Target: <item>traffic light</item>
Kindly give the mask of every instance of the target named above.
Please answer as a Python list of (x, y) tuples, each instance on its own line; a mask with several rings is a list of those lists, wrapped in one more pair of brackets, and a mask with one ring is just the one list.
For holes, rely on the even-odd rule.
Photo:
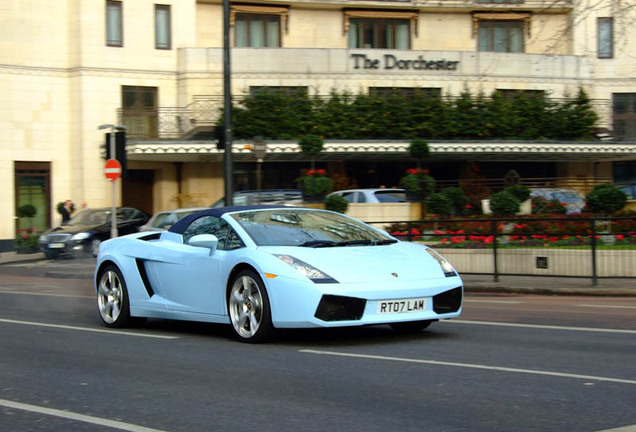
[(217, 140), (217, 144), (216, 146), (218, 150), (225, 150), (225, 133), (224, 128), (222, 124), (218, 125), (216, 125), (213, 130), (213, 137)]
[[(126, 175), (126, 167), (127, 163), (126, 152), (126, 131), (120, 131), (115, 133), (115, 158), (118, 160), (122, 167), (122, 177)], [(106, 133), (105, 137), (106, 160), (111, 159), (110, 144), (110, 133)]]

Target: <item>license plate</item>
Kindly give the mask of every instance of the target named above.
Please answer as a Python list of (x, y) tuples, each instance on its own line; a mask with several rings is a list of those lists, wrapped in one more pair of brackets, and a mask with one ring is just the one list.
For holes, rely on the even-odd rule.
[(65, 243), (51, 243), (50, 245), (49, 243), (49, 248), (52, 249), (63, 248), (65, 247)]
[(378, 314), (393, 314), (402, 313), (417, 312), (422, 311), (426, 309), (426, 298), (416, 298), (412, 299), (388, 300), (378, 302)]

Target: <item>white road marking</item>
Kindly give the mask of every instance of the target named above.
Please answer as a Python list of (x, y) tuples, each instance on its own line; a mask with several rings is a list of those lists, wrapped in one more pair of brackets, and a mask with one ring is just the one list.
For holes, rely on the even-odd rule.
[(482, 300), (464, 299), (464, 303), (486, 303), (507, 304), (518, 304), (525, 303), (522, 301), (500, 300)]
[(0, 398), (0, 405), (9, 408), (32, 412), (52, 416), (103, 426), (131, 432), (167, 432), (161, 430), (140, 426), (119, 421), (75, 413), (73, 412), (49, 408), (6, 400)]
[(636, 380), (631, 380), (607, 377), (575, 374), (547, 371), (523, 369), (476, 364), (417, 359), (361, 354), (336, 352), (305, 349), (299, 352), (311, 354), (336, 356), (377, 360), (402, 362), (420, 364), (426, 364), (467, 368), (506, 372), (539, 375), (578, 379), (618, 383), (636, 385)]
[(497, 322), (476, 321), (464, 320), (444, 320), (443, 323), (452, 323), (467, 324), (493, 326), (512, 327), (544, 329), (555, 330), (576, 331), (610, 333), (625, 334), (636, 334), (636, 330), (618, 329), (596, 328), (581, 327), (561, 326), (546, 325), (524, 324), (515, 323)]
[(101, 329), (78, 327), (74, 326), (60, 325), (44, 323), (23, 321), (6, 319), (0, 319), (0, 322), (5, 323), (12, 324), (36, 326), (61, 329), (102, 333), (131, 336), (162, 339), (178, 339), (178, 336), (170, 336), (142, 333), (136, 333), (124, 331)]
[(34, 292), (22, 291), (0, 291), (0, 294), (12, 294), (21, 295), (44, 296), (62, 297), (79, 298), (88, 298), (92, 299), (96, 296), (79, 295), (75, 295), (58, 293)]
[(607, 308), (626, 309), (636, 309), (636, 306), (631, 306), (611, 305), (595, 305), (581, 304), (576, 306), (580, 307), (599, 308)]

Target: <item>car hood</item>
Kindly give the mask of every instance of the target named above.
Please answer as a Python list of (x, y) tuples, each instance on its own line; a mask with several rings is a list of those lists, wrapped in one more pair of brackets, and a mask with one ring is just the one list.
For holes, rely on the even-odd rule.
[(299, 247), (262, 247), (268, 252), (274, 254), (289, 255), (301, 260), (322, 271), (342, 283), (352, 282), (359, 283), (369, 282), (394, 281), (396, 276), (402, 281), (441, 278), (445, 278), (444, 274), (439, 264), (426, 250), (423, 246), (409, 243), (397, 243), (392, 245), (370, 246), (354, 246), (321, 248)]
[(106, 225), (101, 224), (93, 225), (64, 225), (53, 228), (45, 232), (44, 234), (74, 234), (82, 232), (91, 231), (103, 231), (105, 226)]

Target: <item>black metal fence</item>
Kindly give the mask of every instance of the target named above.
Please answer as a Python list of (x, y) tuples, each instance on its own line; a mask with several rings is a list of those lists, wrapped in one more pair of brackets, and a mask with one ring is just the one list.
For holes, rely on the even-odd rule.
[(636, 278), (636, 217), (614, 217), (592, 218), (579, 217), (537, 218), (524, 217), (505, 219), (441, 219), (388, 223), (383, 223), (384, 228), (393, 235), (404, 240), (421, 242), (438, 250), (462, 274), (492, 274), (496, 282), (501, 275), (518, 276), (549, 276), (589, 278), (595, 287), (599, 278)]

